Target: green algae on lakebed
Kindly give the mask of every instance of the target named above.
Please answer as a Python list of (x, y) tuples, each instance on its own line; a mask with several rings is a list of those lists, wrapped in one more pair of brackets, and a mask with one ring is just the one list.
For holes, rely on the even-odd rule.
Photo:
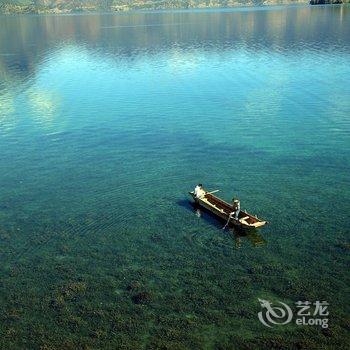
[[(313, 8), (301, 7), (197, 12), (114, 15), (1, 17), (0, 53), (12, 54), (0, 56), (0, 181), (0, 296), (0, 347), (44, 349), (109, 348), (132, 349), (322, 349), (341, 348), (348, 343), (349, 310), (347, 300), (349, 251), (349, 119), (349, 32), (348, 7)], [(268, 220), (271, 224), (254, 235), (241, 236), (221, 229), (222, 225), (206, 213), (198, 218), (187, 194), (199, 180), (209, 189), (221, 189), (220, 196), (228, 200), (234, 195), (240, 198), (243, 208)], [(297, 301), (328, 300), (330, 316), (329, 328), (290, 324), (269, 329), (259, 322), (257, 315), (261, 309), (258, 298), (292, 305)]]

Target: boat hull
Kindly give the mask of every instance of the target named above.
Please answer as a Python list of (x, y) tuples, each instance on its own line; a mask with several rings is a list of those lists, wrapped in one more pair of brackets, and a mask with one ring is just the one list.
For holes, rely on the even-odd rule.
[[(193, 192), (188, 192), (199, 206), (205, 209), (224, 221), (227, 222), (229, 218), (229, 214), (233, 212), (233, 208), (230, 204), (215, 196), (209, 192), (205, 191), (205, 195), (201, 198), (197, 198)], [(261, 227), (268, 223), (266, 221), (262, 220), (251, 214), (243, 210), (241, 210), (239, 214), (238, 220), (231, 218), (228, 224), (231, 226), (237, 226), (246, 229), (256, 229)]]

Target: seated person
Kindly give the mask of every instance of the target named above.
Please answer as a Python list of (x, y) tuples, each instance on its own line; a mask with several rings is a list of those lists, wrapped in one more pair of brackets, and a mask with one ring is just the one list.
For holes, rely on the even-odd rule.
[(194, 191), (195, 197), (199, 199), (200, 198), (202, 198), (205, 194), (205, 192), (202, 186), (202, 184), (198, 184), (195, 188)]

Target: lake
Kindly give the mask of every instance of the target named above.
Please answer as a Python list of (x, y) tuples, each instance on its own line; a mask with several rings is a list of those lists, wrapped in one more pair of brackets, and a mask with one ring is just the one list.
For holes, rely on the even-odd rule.
[[(343, 348), (350, 341), (348, 331), (350, 171), (350, 6), (300, 6), (241, 8), (229, 10), (210, 10), (143, 12), (116, 14), (1, 16), (0, 21), (0, 311), (0, 347), (43, 349), (295, 349)], [(229, 201), (234, 196), (240, 198), (242, 207), (270, 222), (258, 232), (245, 233), (221, 229), (223, 224), (206, 213), (195, 211), (188, 194), (199, 181), (209, 190), (220, 189), (219, 195)], [(329, 328), (291, 323), (267, 327), (259, 322), (258, 314), (262, 309), (258, 298), (289, 305), (295, 314), (297, 301), (328, 301)]]

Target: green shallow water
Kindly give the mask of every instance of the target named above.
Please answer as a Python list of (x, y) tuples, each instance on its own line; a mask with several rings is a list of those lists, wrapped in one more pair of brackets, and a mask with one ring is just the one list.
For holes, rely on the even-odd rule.
[[(65, 349), (89, 348), (152, 349), (297, 349), (344, 348), (348, 342), (349, 244), (350, 67), (349, 6), (311, 7), (300, 6), (230, 10), (63, 16), (1, 16), (0, 47), (0, 286), (0, 343), (2, 348)], [(241, 237), (238, 233), (220, 230), (223, 225), (205, 213), (198, 217), (187, 193), (199, 181), (209, 189), (221, 189), (220, 195), (229, 201), (234, 194), (241, 199), (242, 207), (268, 220), (270, 224), (258, 232)], [(329, 301), (329, 329), (313, 326), (286, 325), (267, 328), (259, 322), (257, 315), (261, 309), (258, 298), (292, 305), (297, 301)]]

